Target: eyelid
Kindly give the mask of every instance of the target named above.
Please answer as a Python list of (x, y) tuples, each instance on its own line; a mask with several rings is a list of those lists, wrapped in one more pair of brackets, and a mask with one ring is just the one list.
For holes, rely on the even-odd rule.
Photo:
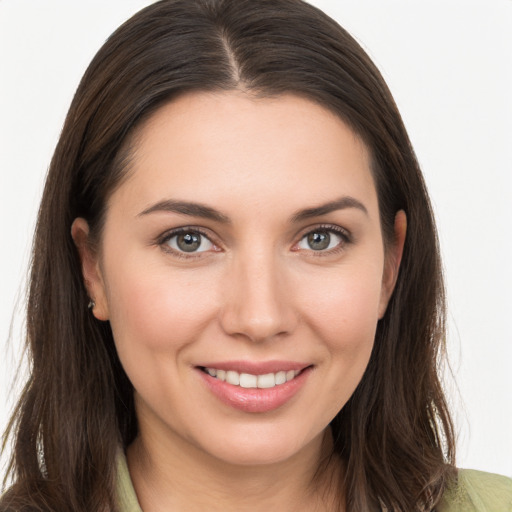
[[(163, 233), (156, 239), (155, 243), (159, 246), (166, 252), (181, 258), (193, 258), (204, 257), (205, 253), (218, 252), (221, 250), (218, 243), (215, 242), (214, 237), (203, 228), (196, 226), (182, 226), (180, 227), (170, 229)], [(168, 245), (169, 240), (184, 233), (196, 233), (207, 239), (212, 244), (214, 249), (205, 251), (193, 252), (188, 253), (184, 251), (180, 251), (173, 248)]]
[[(313, 226), (309, 226), (301, 231), (298, 237), (298, 241), (294, 245), (292, 249), (297, 252), (306, 252), (316, 257), (326, 256), (338, 253), (346, 248), (346, 246), (353, 243), (353, 236), (349, 230), (338, 225), (332, 224), (320, 224)], [(319, 231), (323, 231), (333, 233), (342, 238), (342, 242), (335, 247), (328, 250), (319, 251), (315, 251), (312, 249), (304, 249), (296, 248), (299, 243), (307, 236), (310, 234)]]

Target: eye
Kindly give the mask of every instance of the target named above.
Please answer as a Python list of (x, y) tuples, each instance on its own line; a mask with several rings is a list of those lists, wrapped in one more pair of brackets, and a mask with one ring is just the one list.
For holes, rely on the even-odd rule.
[(347, 234), (338, 230), (331, 228), (319, 228), (305, 234), (297, 244), (297, 248), (300, 250), (305, 250), (319, 252), (327, 252), (333, 249), (341, 248), (350, 241)]
[(214, 248), (214, 244), (203, 234), (196, 230), (186, 229), (188, 230), (181, 230), (177, 232), (175, 231), (168, 234), (162, 243), (166, 245), (171, 249), (179, 253), (198, 253), (212, 250)]

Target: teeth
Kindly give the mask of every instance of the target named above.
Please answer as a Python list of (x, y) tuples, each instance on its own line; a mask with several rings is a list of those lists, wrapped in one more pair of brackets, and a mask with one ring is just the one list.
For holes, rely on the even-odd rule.
[(239, 381), (240, 387), (247, 388), (254, 388), (258, 387), (257, 384), (258, 379), (257, 376), (245, 373), (241, 373)]
[(275, 384), (278, 385), (285, 383), (287, 380), (287, 375), (285, 371), (280, 371), (275, 374)]
[(239, 372), (231, 371), (227, 371), (226, 376), (226, 382), (233, 385), (237, 385), (237, 387), (240, 383), (240, 374), (237, 373)]
[(274, 373), (270, 373), (262, 375), (254, 375), (246, 373), (239, 374), (238, 372), (232, 370), (228, 371), (212, 368), (204, 368), (205, 372), (211, 376), (233, 385), (245, 388), (253, 388), (268, 389), (282, 384), (295, 378), (300, 372), (299, 370), (281, 371)]
[(271, 388), (275, 386), (276, 384), (275, 374), (271, 373), (270, 374), (260, 375), (258, 376), (257, 381), (257, 387), (260, 388)]

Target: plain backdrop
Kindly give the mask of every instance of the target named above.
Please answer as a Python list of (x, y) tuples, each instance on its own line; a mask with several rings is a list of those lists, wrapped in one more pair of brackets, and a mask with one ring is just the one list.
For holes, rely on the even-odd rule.
[[(512, 28), (512, 0), (318, 0), (310, 2), (322, 8), (355, 36), (379, 66), (396, 99), (426, 177), (437, 216), (446, 273), (449, 304), (449, 354), (455, 381), (447, 376), (447, 389), (459, 434), (458, 465), (512, 475)], [(23, 327), (24, 287), (32, 233), (45, 174), (72, 95), (88, 63), (110, 33), (130, 15), (151, 2), (142, 0), (0, 0), (0, 430), (6, 426), (13, 395), (9, 390), (17, 370)], [(12, 318), (11, 343), (6, 345)]]

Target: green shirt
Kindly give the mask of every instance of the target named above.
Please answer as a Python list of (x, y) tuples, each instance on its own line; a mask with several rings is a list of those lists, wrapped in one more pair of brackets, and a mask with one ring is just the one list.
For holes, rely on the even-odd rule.
[(445, 494), (443, 502), (439, 508), (439, 512), (512, 512), (512, 479), (504, 476), (473, 470), (459, 470), (458, 475), (458, 481), (456, 486), (448, 490)]
[[(512, 512), (512, 479), (499, 475), (472, 470), (460, 470), (457, 485), (453, 488), (446, 492), (443, 502), (439, 508), (439, 512)], [(125, 457), (119, 457), (117, 484), (120, 512), (142, 512), (135, 493), (129, 474)]]

